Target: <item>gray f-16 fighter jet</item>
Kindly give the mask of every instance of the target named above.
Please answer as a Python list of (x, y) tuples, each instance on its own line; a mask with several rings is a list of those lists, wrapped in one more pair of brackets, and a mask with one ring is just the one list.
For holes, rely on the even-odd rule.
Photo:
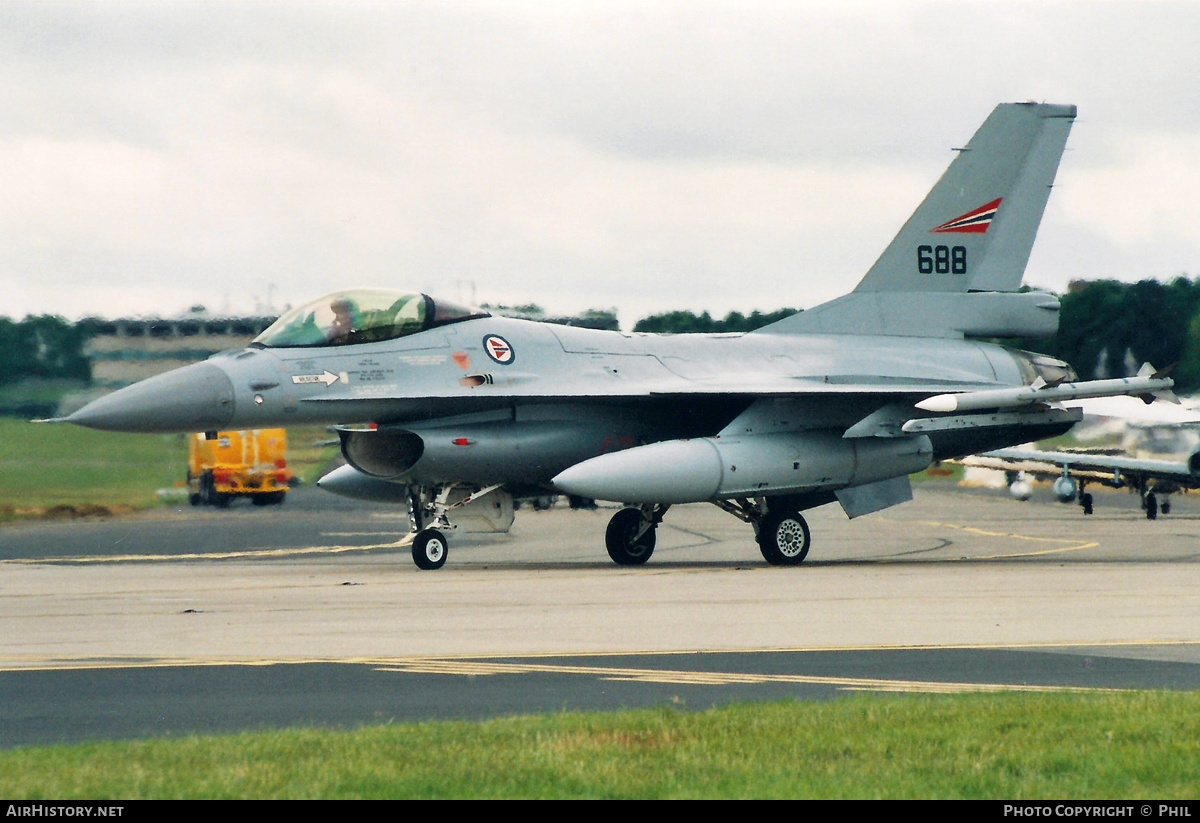
[(657, 335), (588, 330), (501, 317), (423, 294), (370, 289), (340, 291), (288, 312), (250, 345), (109, 394), (65, 419), (82, 426), (129, 432), (206, 432), (308, 423), (337, 424), (347, 465), (325, 477), (320, 485), (350, 495), (407, 502), (414, 516), (413, 558), (421, 569), (441, 567), (457, 508), (487, 495), (567, 494), (626, 503), (611, 519), (605, 537), (608, 554), (620, 565), (642, 564), (653, 554), (656, 528), (672, 504), (711, 502), (751, 525), (766, 562), (788, 566), (804, 560), (811, 538), (802, 511), (836, 500), (852, 519), (912, 499), (908, 475), (938, 461), (1059, 435), (1080, 419), (1080, 412), (1056, 405), (1071, 398), (1128, 394), (1149, 399), (1172, 384), (1159, 374), (1080, 383), (1066, 362), (981, 341), (985, 338), (1031, 338), (1050, 335), (1057, 329), (1059, 302), (1050, 293), (1017, 293), (1076, 110), (1070, 105), (1012, 104), (995, 109), (852, 293), (750, 333)]

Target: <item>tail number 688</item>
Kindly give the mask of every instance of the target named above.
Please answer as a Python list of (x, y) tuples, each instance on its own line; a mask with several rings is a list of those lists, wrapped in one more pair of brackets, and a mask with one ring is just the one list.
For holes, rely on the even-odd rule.
[(917, 249), (917, 260), (918, 272), (924, 274), (967, 274), (967, 251), (965, 246), (921, 245)]

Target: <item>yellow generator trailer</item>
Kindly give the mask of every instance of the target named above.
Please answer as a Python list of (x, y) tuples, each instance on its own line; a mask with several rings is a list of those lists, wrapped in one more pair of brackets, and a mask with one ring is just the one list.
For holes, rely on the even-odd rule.
[(286, 460), (287, 437), (285, 428), (256, 430), (218, 432), (216, 438), (210, 440), (202, 433), (192, 435), (189, 444), (188, 488), (190, 504), (226, 507), (234, 497), (249, 497), (255, 505), (283, 504), (293, 476)]

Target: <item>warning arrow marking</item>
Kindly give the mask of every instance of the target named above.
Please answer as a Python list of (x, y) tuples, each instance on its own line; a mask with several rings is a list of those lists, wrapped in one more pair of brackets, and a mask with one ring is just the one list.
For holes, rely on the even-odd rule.
[(326, 370), (321, 374), (299, 375), (292, 375), (292, 382), (295, 384), (306, 384), (323, 383), (327, 386), (331, 385), (339, 379), (339, 375), (330, 372)]

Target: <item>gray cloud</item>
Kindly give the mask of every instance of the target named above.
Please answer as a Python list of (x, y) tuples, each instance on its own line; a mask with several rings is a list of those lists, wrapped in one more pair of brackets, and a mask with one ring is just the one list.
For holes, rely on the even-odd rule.
[(1190, 39), (1200, 28), (1200, 6), (1175, 2), (1052, 3), (332, 3), (6, 3), (0, 6), (0, 146), (0, 275), (6, 296), (0, 314), (175, 311), (198, 302), (244, 307), (254, 296), (293, 303), (346, 284), (407, 285), (456, 296), (473, 282), (479, 299), (540, 302), (558, 310), (617, 305), (628, 323), (647, 311), (684, 306), (717, 311), (811, 304), (844, 292), (862, 274), (963, 142), (997, 102), (1030, 99), (1078, 103), (1081, 111), (1027, 280), (1060, 289), (1073, 277), (1168, 277), (1198, 268), (1193, 185), (1200, 184), (1200, 60)]

